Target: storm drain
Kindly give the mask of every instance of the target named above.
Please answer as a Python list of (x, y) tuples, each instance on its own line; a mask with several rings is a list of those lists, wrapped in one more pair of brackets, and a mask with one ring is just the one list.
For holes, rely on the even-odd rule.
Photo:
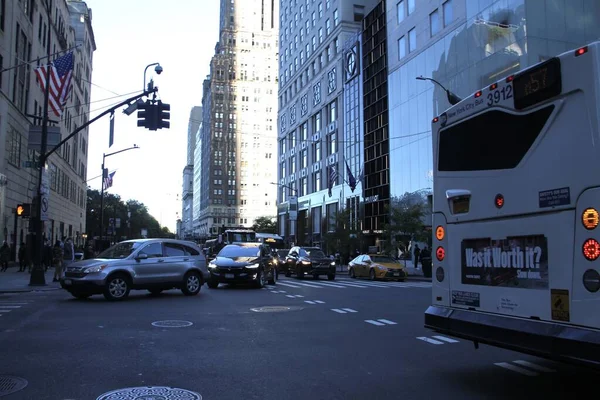
[(255, 312), (264, 313), (269, 313), (284, 312), (300, 310), (302, 309), (301, 307), (287, 306), (263, 306), (265, 307), (251, 308), (251, 311)]
[(188, 327), (193, 325), (193, 323), (189, 321), (177, 320), (164, 320), (162, 321), (158, 321), (152, 322), (152, 325), (156, 327), (171, 328)]
[(26, 380), (18, 377), (8, 376), (0, 376), (0, 397), (2, 397), (16, 392), (24, 389), (28, 384)]
[(183, 400), (202, 400), (202, 396), (200, 394), (185, 389), (168, 387), (134, 387), (128, 388), (120, 389), (103, 394), (95, 400), (168, 400), (172, 399)]

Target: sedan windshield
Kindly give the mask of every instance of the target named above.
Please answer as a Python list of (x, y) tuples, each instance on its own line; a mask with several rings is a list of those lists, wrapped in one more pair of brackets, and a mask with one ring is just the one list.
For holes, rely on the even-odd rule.
[(260, 251), (259, 247), (249, 246), (227, 245), (218, 253), (217, 257), (231, 257), (229, 258), (238, 257), (260, 257)]
[(122, 259), (127, 257), (133, 253), (133, 251), (140, 247), (141, 243), (137, 242), (122, 242), (112, 246), (99, 254), (96, 258), (109, 259)]
[(376, 263), (394, 263), (397, 261), (393, 259), (394, 258), (383, 256), (371, 256), (371, 260)]
[(307, 256), (313, 258), (324, 258), (326, 257), (324, 253), (320, 250), (314, 249), (316, 250), (308, 249), (306, 252)]

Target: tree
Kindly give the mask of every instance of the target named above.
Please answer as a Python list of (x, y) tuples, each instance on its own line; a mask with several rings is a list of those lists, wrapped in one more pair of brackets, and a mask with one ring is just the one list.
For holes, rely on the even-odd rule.
[(356, 249), (360, 249), (361, 237), (362, 233), (359, 231), (357, 226), (353, 226), (351, 222), (351, 213), (350, 209), (343, 209), (335, 214), (333, 227), (328, 227), (329, 224), (325, 219), (322, 230), (328, 232), (323, 236), (326, 247), (326, 251), (331, 254), (339, 253), (342, 264), (347, 264), (347, 262), (353, 258), (353, 254)]
[(275, 217), (262, 216), (255, 219), (252, 228), (255, 232), (266, 233), (271, 233), (275, 234), (277, 230), (277, 225)]
[(429, 242), (431, 238), (431, 234), (426, 228), (426, 215), (430, 211), (427, 202), (424, 192), (418, 191), (419, 192), (407, 193), (401, 196), (393, 197), (388, 208), (389, 222), (385, 225), (384, 231), (387, 237), (384, 247), (385, 251), (390, 254), (395, 255), (396, 247), (405, 252), (411, 240), (423, 242)]
[[(148, 233), (148, 237), (174, 237), (167, 227), (161, 227), (159, 223), (149, 212), (145, 205), (136, 200), (128, 200), (126, 203), (121, 200), (120, 196), (108, 193), (104, 193), (104, 224), (105, 234), (109, 224), (109, 218), (119, 218), (121, 223), (114, 236), (119, 240), (123, 238), (141, 238), (141, 229), (147, 229)], [(88, 189), (87, 194), (86, 223), (86, 232), (90, 238), (97, 236), (101, 236), (100, 227), (100, 213), (101, 193), (97, 190)], [(132, 217), (127, 217), (129, 212)], [(126, 225), (129, 221), (130, 226)]]

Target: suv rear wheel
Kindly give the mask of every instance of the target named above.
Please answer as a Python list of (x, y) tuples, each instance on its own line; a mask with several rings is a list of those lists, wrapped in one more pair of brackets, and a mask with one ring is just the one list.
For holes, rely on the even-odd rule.
[(199, 294), (202, 284), (200, 276), (197, 272), (192, 271), (186, 274), (184, 278), (184, 283), (182, 289), (183, 294), (187, 296), (191, 296)]

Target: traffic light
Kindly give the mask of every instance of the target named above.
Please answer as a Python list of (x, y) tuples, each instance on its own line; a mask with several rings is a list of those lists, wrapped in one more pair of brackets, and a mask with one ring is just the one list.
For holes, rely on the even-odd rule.
[(18, 204), (16, 208), (16, 212), (17, 216), (22, 217), (29, 217), (31, 213), (31, 204)]
[(158, 129), (169, 128), (170, 128), (170, 104), (163, 103), (160, 101), (158, 101), (158, 112), (157, 125)]
[(150, 130), (157, 130), (157, 106), (147, 102), (138, 105), (138, 110), (137, 119), (138, 117), (137, 126), (140, 127), (144, 127)]

